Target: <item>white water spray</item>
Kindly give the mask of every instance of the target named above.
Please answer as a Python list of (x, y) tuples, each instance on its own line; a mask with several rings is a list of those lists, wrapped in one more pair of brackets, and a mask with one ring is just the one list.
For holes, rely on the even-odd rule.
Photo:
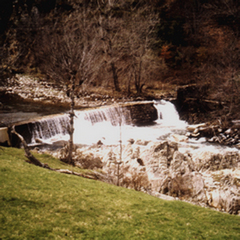
[(158, 110), (158, 118), (157, 123), (162, 124), (166, 126), (186, 126), (186, 124), (185, 122), (180, 120), (179, 117), (179, 115), (174, 105), (170, 102), (168, 102), (164, 100), (159, 100), (161, 101), (155, 101), (154, 107)]
[[(194, 139), (187, 139), (187, 141), (182, 141), (178, 139), (185, 138), (187, 123), (180, 120), (178, 113), (172, 103), (162, 100), (160, 101), (155, 101), (154, 105), (158, 113), (158, 119), (151, 124), (143, 126), (137, 126), (132, 123), (129, 110), (128, 110), (119, 106), (111, 107), (105, 107), (89, 110), (79, 111), (75, 111), (76, 118), (75, 119), (74, 143), (77, 144), (90, 145), (98, 143), (100, 141), (106, 145), (119, 145), (120, 137), (121, 136), (123, 144), (127, 144), (129, 140), (153, 141), (164, 140), (178, 141), (179, 145), (179, 151), (184, 152), (189, 151), (193, 151), (200, 149), (203, 151), (216, 151), (220, 152), (225, 151), (226, 147), (208, 144), (205, 139), (196, 140)], [(32, 140), (30, 144), (36, 144), (36, 139), (40, 139), (42, 141), (50, 144), (61, 140), (68, 141), (69, 139), (68, 129), (69, 123), (69, 119), (68, 114), (64, 114), (45, 118), (34, 123), (34, 127), (32, 130)]]
[[(187, 124), (179, 119), (179, 116), (173, 104), (162, 100), (154, 103), (154, 105), (158, 112), (158, 118), (153, 124), (144, 126), (135, 126), (131, 121), (130, 112), (126, 108), (116, 107), (102, 108), (93, 110), (76, 112), (77, 117), (75, 121), (75, 143), (84, 144), (88, 144), (90, 145), (98, 142), (99, 140), (103, 143), (107, 145), (115, 145), (119, 143), (119, 131), (121, 131), (122, 141), (123, 143), (127, 143), (130, 139), (152, 141), (162, 139), (169, 137), (173, 133), (178, 133), (185, 134)], [(119, 124), (121, 123), (121, 130), (120, 129)]]
[[(114, 145), (119, 144), (120, 131), (121, 131), (122, 141), (124, 143), (131, 139), (138, 140), (138, 139), (142, 140), (151, 141), (167, 139), (173, 134), (185, 134), (187, 124), (179, 119), (179, 116), (173, 104), (166, 101), (163, 100), (154, 102), (154, 105), (158, 112), (158, 119), (150, 125), (142, 126), (136, 126), (132, 123), (130, 113), (128, 109), (120, 106), (110, 107), (104, 107), (91, 110), (75, 111), (76, 118), (75, 119), (74, 143), (90, 145), (95, 144), (100, 141), (104, 144), (109, 145)], [(45, 119), (37, 122), (32, 137), (32, 143), (34, 143), (37, 138), (49, 143), (61, 140), (68, 140), (69, 136), (68, 135), (67, 129), (69, 125), (69, 119), (67, 114)], [(119, 127), (121, 123), (121, 128)]]
[(32, 138), (31, 143), (34, 144), (37, 140), (41, 140), (45, 142), (50, 143), (62, 138), (68, 135), (69, 119), (68, 115), (66, 114), (62, 114), (64, 115), (59, 115), (52, 117), (48, 117), (35, 122), (34, 127), (32, 130)]

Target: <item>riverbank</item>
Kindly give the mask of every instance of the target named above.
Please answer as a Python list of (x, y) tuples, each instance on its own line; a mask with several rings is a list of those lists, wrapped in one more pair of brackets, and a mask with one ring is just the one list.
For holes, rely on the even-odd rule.
[[(75, 108), (77, 109), (92, 108), (111, 104), (119, 102), (126, 102), (148, 100), (159, 100), (161, 99), (168, 100), (174, 103), (179, 113), (181, 119), (186, 121), (191, 124), (201, 123), (211, 121), (218, 119), (222, 121), (236, 120), (240, 119), (239, 103), (228, 100), (224, 101), (219, 98), (214, 96), (215, 92), (208, 89), (209, 85), (201, 85), (192, 84), (188, 85), (162, 84), (160, 88), (144, 88), (142, 94), (138, 95), (134, 94), (128, 95), (126, 93), (113, 91), (112, 88), (105, 87), (97, 87), (85, 86), (85, 90), (82, 89), (77, 95), (75, 99)], [(67, 95), (67, 91), (66, 86), (59, 87), (50, 82), (45, 79), (32, 76), (16, 74), (12, 79), (8, 79), (7, 87), (0, 87), (0, 113), (9, 113), (18, 111), (25, 112), (34, 112), (46, 114), (53, 113), (59, 113), (68, 110), (70, 105), (70, 99)]]
[[(69, 110), (70, 104), (70, 99), (66, 93), (66, 89), (57, 87), (44, 80), (24, 75), (17, 75), (11, 80), (9, 80), (9, 86), (0, 89), (0, 120), (1, 118), (0, 126), (6, 126), (11, 123), (15, 123), (35, 117), (66, 112)], [(75, 98), (75, 109), (84, 109), (110, 105), (120, 102), (120, 103), (145, 100), (150, 100), (163, 97), (159, 95), (155, 96), (144, 95), (140, 96), (133, 96), (127, 97), (116, 92), (108, 92), (100, 88), (99, 87), (96, 91), (90, 90)]]

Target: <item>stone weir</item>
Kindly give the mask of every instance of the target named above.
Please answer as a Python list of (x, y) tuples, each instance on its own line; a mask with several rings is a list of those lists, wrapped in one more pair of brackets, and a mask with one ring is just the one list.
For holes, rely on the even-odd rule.
[[(102, 107), (80, 111), (76, 111), (76, 116), (83, 114), (85, 121), (90, 121), (93, 125), (95, 122), (106, 121), (110, 121), (114, 125), (120, 124), (120, 118), (122, 124), (145, 125), (149, 124), (158, 119), (158, 114), (153, 101), (142, 101), (144, 102), (139, 102), (121, 103), (106, 107)], [(66, 112), (65, 114), (61, 114), (51, 115), (43, 117), (31, 119), (28, 121), (20, 122), (15, 125), (15, 130), (24, 137), (25, 141), (29, 144), (34, 144), (38, 143), (47, 139), (53, 138), (61, 135), (63, 136), (68, 134), (69, 122), (69, 116)], [(14, 147), (20, 147), (20, 142), (18, 138), (15, 134), (11, 134), (10, 128), (12, 127), (11, 125), (9, 128), (5, 128), (0, 131), (0, 135), (3, 134), (4, 138), (0, 138), (1, 144), (10, 145)], [(7, 132), (9, 137), (6, 137), (6, 132)]]

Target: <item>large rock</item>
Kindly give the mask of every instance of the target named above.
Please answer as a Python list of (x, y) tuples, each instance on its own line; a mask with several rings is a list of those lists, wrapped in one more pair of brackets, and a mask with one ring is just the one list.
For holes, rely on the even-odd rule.
[(237, 214), (240, 209), (240, 170), (236, 168), (237, 169), (227, 169), (205, 173), (203, 175), (205, 180), (205, 184), (207, 201), (208, 206), (218, 209), (218, 210), (228, 212), (232, 214)]
[(171, 162), (170, 169), (170, 173), (172, 177), (176, 176), (180, 176), (191, 172), (195, 170), (195, 166), (190, 155), (181, 153), (179, 151), (175, 151), (173, 156), (173, 160)]
[(207, 193), (207, 201), (209, 206), (219, 210), (227, 212), (231, 214), (238, 214), (240, 211), (240, 198), (239, 196), (235, 196), (230, 190), (216, 189)]
[(189, 125), (187, 128), (188, 132), (187, 135), (190, 139), (190, 137), (197, 138), (205, 137), (209, 143), (215, 143), (223, 145), (231, 146), (235, 145), (236, 146), (240, 144), (240, 125), (236, 124), (239, 121), (223, 121), (225, 122), (215, 120), (211, 122), (192, 125)]
[(231, 214), (236, 214), (240, 213), (240, 199), (239, 195), (237, 198), (237, 196), (233, 196), (231, 199), (229, 206), (229, 209), (227, 209), (227, 212)]
[(201, 201), (205, 202), (204, 185), (204, 180), (201, 173), (194, 172), (195, 166), (190, 155), (181, 153), (179, 151), (175, 151), (172, 156), (172, 160), (169, 167), (169, 173), (164, 180), (159, 190), (162, 193), (166, 193), (169, 195), (183, 199), (188, 200)]
[(200, 171), (204, 171), (208, 170), (213, 171), (224, 169), (228, 169), (235, 168), (240, 166), (240, 155), (238, 152), (234, 151), (226, 151), (221, 153), (217, 153), (212, 151), (204, 151), (200, 150), (193, 153), (192, 154), (192, 158), (195, 164), (195, 166), (196, 170)]
[(175, 104), (178, 111), (181, 119), (186, 121), (191, 124), (195, 123), (204, 122), (208, 119), (209, 119), (211, 111), (221, 108), (221, 104), (215, 101), (208, 101), (203, 99), (207, 99), (206, 98), (209, 87), (207, 84), (203, 85), (190, 84), (188, 85), (182, 86), (177, 89), (177, 95), (176, 104)]
[(176, 143), (164, 141), (162, 142), (152, 142), (148, 144), (145, 148), (142, 148), (142, 150), (140, 154), (140, 158), (142, 159), (145, 164), (148, 174), (150, 179), (154, 179), (156, 182), (156, 179), (160, 179), (165, 178), (165, 175), (169, 173), (169, 167), (171, 162), (173, 158), (174, 152), (178, 150), (178, 148), (177, 143)]
[(204, 188), (204, 180), (202, 176), (202, 174), (196, 172), (192, 172), (190, 173), (186, 173), (186, 174), (174, 177), (171, 180), (170, 187), (169, 192), (170, 190), (170, 195), (178, 197), (186, 200), (205, 201)]
[(136, 104), (127, 106), (127, 110), (128, 108), (130, 111), (132, 122), (137, 125), (142, 125), (150, 123), (158, 119), (157, 113), (157, 109), (154, 107), (153, 103), (144, 103), (142, 104)]

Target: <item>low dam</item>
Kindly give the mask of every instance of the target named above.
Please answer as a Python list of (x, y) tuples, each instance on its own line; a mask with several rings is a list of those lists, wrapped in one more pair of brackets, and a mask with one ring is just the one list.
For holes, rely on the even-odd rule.
[[(157, 108), (154, 106), (156, 102), (150, 101), (138, 102), (119, 104), (113, 105), (111, 106), (85, 110), (82, 111), (78, 110), (75, 111), (75, 136), (82, 134), (77, 132), (80, 127), (84, 128), (84, 132), (88, 131), (89, 135), (97, 134), (93, 132), (93, 127), (97, 124), (104, 123), (110, 126), (127, 125), (138, 126), (147, 125), (152, 123), (159, 118)], [(15, 130), (24, 137), (25, 141), (29, 144), (35, 144), (38, 142), (53, 142), (59, 140), (67, 140), (68, 136), (69, 120), (69, 116), (67, 112), (62, 114), (58, 114), (42, 117), (30, 119), (27, 121), (20, 122), (15, 124)], [(1, 142), (11, 143), (11, 146), (16, 147), (20, 147), (20, 140), (13, 134), (11, 134), (10, 129), (2, 128), (2, 138), (0, 138)], [(109, 132), (109, 129), (104, 129), (104, 131)], [(5, 136), (9, 135), (9, 137)]]

